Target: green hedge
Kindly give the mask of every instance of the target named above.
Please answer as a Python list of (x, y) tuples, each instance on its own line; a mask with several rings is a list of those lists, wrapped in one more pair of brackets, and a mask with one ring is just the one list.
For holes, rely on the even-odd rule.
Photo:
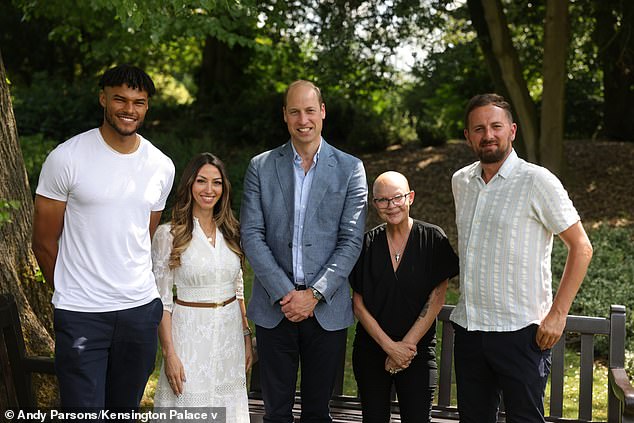
[[(610, 304), (618, 304), (626, 306), (627, 318), (626, 328), (627, 332), (626, 347), (629, 360), (629, 369), (634, 371), (634, 226), (624, 227), (614, 227), (607, 224), (602, 224), (597, 227), (587, 230), (593, 246), (594, 254), (586, 277), (570, 310), (570, 314), (608, 317)], [(567, 250), (561, 240), (557, 239), (553, 248), (553, 261), (552, 265), (554, 285), (558, 285), (559, 279), (562, 273), (566, 258)], [(607, 358), (608, 350), (607, 340), (599, 338), (596, 348), (598, 354)]]

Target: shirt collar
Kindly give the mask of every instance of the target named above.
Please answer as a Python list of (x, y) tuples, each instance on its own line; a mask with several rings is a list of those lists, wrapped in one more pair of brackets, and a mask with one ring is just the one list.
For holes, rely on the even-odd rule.
[[(292, 142), (290, 142), (293, 153), (293, 162), (301, 165), (301, 157), (297, 152)], [(317, 164), (322, 145), (323, 145), (323, 137), (322, 139), (321, 137), (320, 142), (318, 149), (313, 158), (313, 165)]]
[[(512, 171), (519, 161), (519, 157), (513, 148), (509, 156), (505, 160), (500, 168), (497, 173), (496, 176), (498, 175), (506, 180), (508, 178)], [(482, 175), (482, 167), (480, 162), (478, 162), (471, 172), (470, 177), (473, 178)]]

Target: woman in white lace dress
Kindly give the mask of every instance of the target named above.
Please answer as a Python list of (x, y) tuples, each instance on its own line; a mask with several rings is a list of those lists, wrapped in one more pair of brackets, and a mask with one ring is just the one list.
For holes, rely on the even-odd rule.
[[(246, 389), (246, 373), (250, 367), (252, 359), (251, 335), (246, 317), (243, 293), (242, 268), (244, 256), (240, 248), (239, 225), (230, 207), (231, 187), (222, 162), (211, 153), (202, 153), (193, 158), (184, 171), (176, 194), (171, 223), (159, 226), (153, 239), (152, 247), (153, 269), (164, 306), (164, 313), (159, 328), (163, 357), (163, 363), (154, 400), (155, 407), (226, 407), (226, 422), (249, 423), (248, 401)], [(175, 286), (177, 298), (172, 298)]]

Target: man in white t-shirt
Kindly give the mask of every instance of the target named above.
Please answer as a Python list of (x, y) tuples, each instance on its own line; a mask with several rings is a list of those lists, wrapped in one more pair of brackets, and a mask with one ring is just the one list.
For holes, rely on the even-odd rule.
[(174, 166), (171, 160), (137, 132), (142, 124), (155, 88), (151, 78), (141, 69), (128, 65), (120, 65), (105, 72), (100, 81), (99, 101), (104, 110), (104, 119), (101, 126), (71, 138), (54, 149), (44, 162), (36, 192), (33, 228), (33, 249), (46, 281), (54, 285), (55, 363), (63, 409), (134, 409), (138, 407), (148, 378), (153, 369), (157, 346), (157, 328), (162, 316), (162, 308), (151, 267), (151, 238), (158, 224), (173, 182)]
[[(510, 106), (500, 95), (484, 94), (473, 97), (467, 107), (464, 136), (479, 160), (457, 171), (452, 177), (452, 188), (455, 201), (460, 263), (460, 298), (451, 316), (456, 332), (454, 346), (458, 406), (461, 423), (497, 423), (497, 414), (502, 392), (507, 422), (544, 422), (543, 397), (551, 361), (550, 350), (562, 335), (568, 312), (585, 275), (592, 255), (592, 247), (570, 198), (559, 180), (548, 170), (520, 159), (512, 147), (517, 128), (513, 121)], [(552, 297), (551, 254), (554, 233), (560, 237), (568, 249), (566, 264), (554, 301)]]

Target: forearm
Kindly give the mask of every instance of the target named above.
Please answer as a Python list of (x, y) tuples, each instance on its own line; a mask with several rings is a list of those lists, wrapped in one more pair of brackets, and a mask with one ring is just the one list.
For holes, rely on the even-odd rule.
[(409, 330), (403, 339), (403, 341), (416, 345), (428, 331), (433, 324), (445, 301), (445, 296), (448, 283), (448, 280), (444, 280), (433, 290), (415, 322)]
[(164, 310), (162, 319), (159, 325), (158, 332), (159, 337), (161, 345), (163, 357), (166, 358), (170, 357), (175, 354), (174, 346), (172, 336), (172, 316), (170, 312)]
[(382, 329), (376, 320), (367, 309), (364, 304), (361, 295), (355, 292), (353, 295), (353, 309), (355, 315), (366, 331), (379, 346), (387, 353), (393, 349), (395, 343)]
[(238, 300), (241, 312), (242, 324), (243, 329), (248, 329), (249, 325), (248, 320), (246, 314), (246, 307), (244, 302), (245, 301), (241, 299), (239, 300)]
[(553, 301), (552, 310), (563, 316), (567, 315), (585, 276), (592, 256), (592, 248), (588, 249), (574, 249), (569, 250), (566, 262), (558, 290)]
[(566, 261), (560, 283), (551, 308), (551, 312), (554, 312), (562, 316), (567, 316), (576, 295), (585, 276), (593, 254), (592, 246), (580, 222), (559, 235), (568, 248), (568, 252)]
[(49, 243), (45, 244), (33, 239), (33, 251), (45, 281), (49, 284), (54, 287), (54, 273), (56, 261), (58, 253), (58, 246), (57, 242)]

